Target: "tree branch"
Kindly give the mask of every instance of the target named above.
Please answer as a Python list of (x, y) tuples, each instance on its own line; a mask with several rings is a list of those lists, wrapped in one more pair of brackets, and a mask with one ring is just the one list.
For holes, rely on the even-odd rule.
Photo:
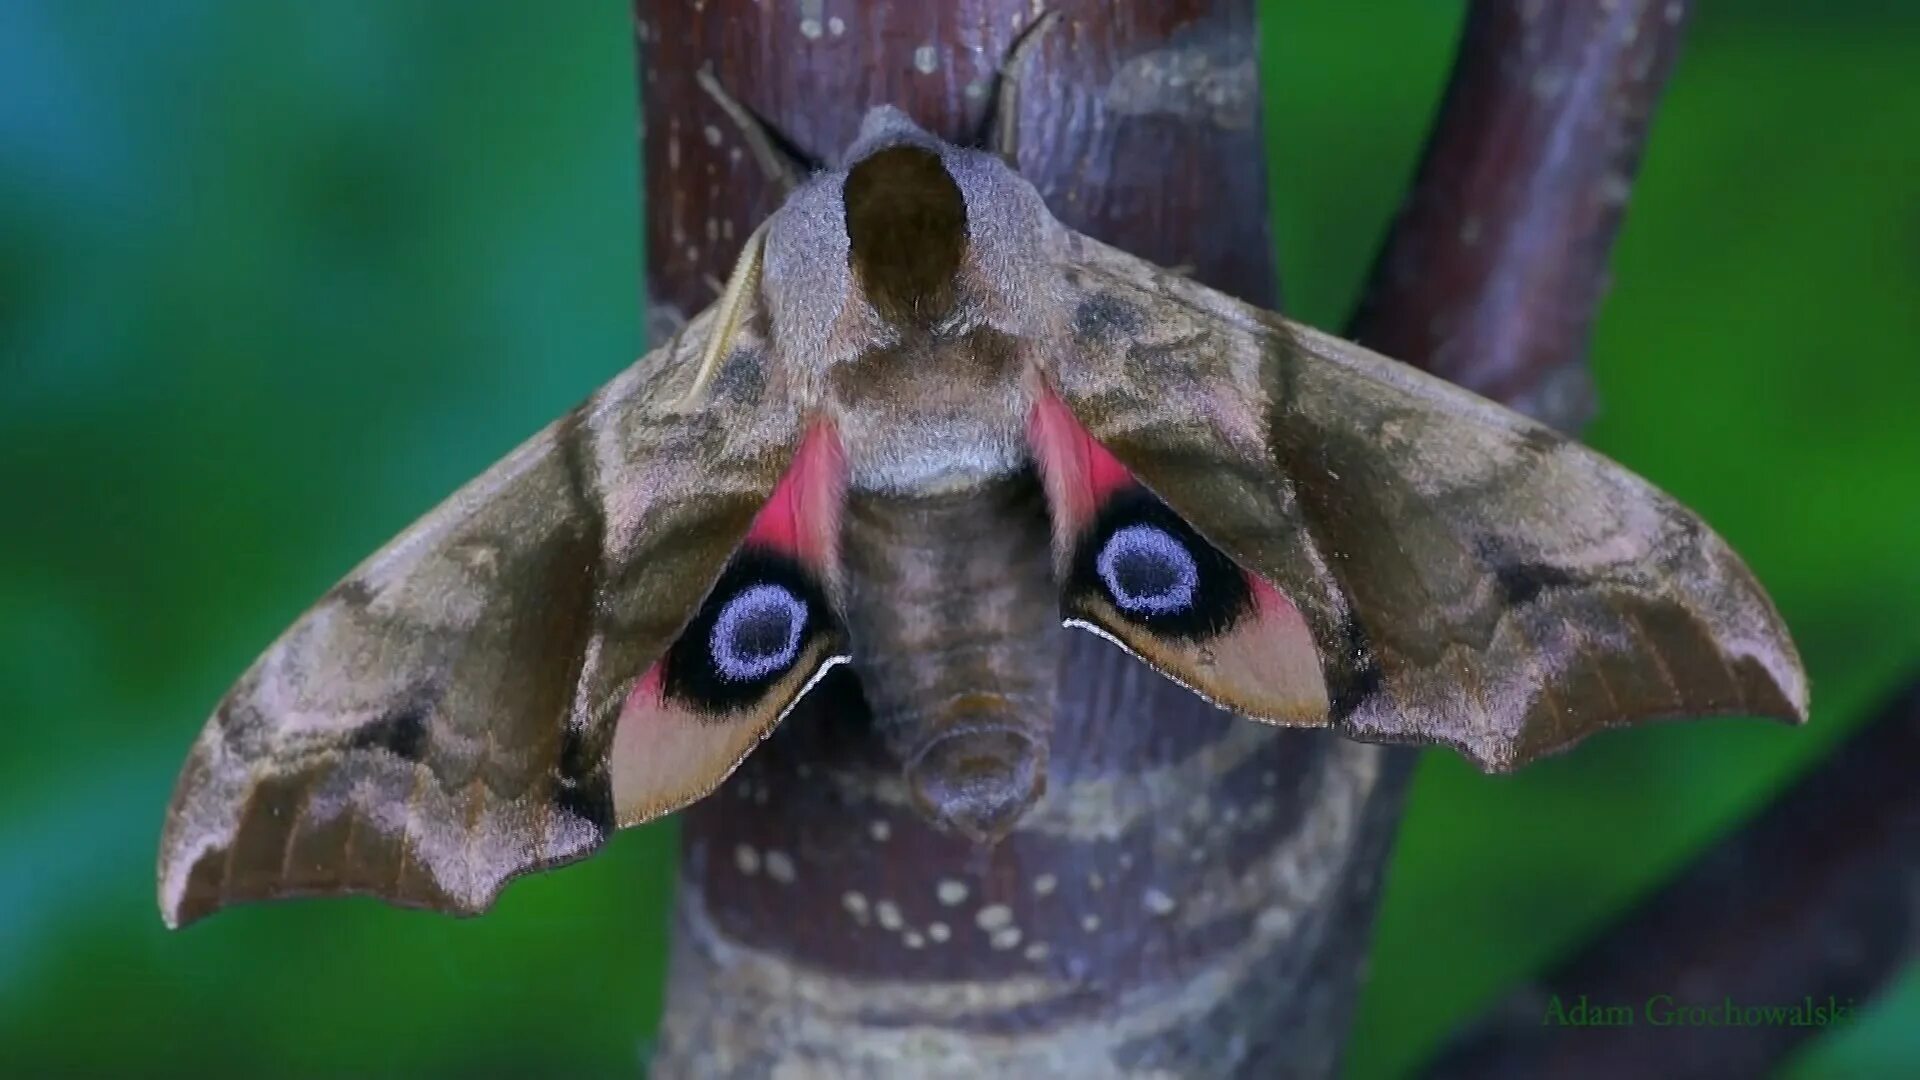
[(1608, 283), (1607, 262), (1659, 95), (1679, 47), (1690, 4), (1687, 0), (1622, 0), (1618, 3), (1546, 3), (1539, 0), (1477, 0), (1469, 10), (1456, 65), (1415, 185), (1376, 264), (1351, 330), (1359, 341), (1566, 429), (1578, 428), (1589, 410), (1584, 362), (1591, 323)]
[[(1916, 679), (1873, 720), (1752, 820), (1718, 843), (1669, 884), (1554, 970), (1511, 993), (1429, 1067), (1429, 1077), (1710, 1077), (1763, 1075), (1797, 1046), (1827, 1028), (1783, 1023), (1664, 1027), (1651, 1022), (1671, 1004), (1713, 1007), (1783, 1005), (1858, 1007), (1920, 952), (1920, 786), (1913, 782), (1920, 759), (1920, 679)], [(1634, 1026), (1584, 1028), (1542, 1025), (1556, 996), (1567, 1011), (1583, 999), (1596, 1006), (1625, 1005), (1635, 1014)]]

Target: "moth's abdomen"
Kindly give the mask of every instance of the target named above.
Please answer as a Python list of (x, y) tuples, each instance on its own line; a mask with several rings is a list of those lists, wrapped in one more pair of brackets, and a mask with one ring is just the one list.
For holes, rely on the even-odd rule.
[(984, 841), (1005, 834), (1044, 789), (1048, 741), (1061, 643), (1048, 543), (1048, 520), (1039, 481), (1025, 470), (961, 494), (915, 498), (849, 493), (842, 539), (848, 587), (847, 614), (856, 667), (879, 729), (906, 769), (908, 784), (919, 810), (946, 827)]

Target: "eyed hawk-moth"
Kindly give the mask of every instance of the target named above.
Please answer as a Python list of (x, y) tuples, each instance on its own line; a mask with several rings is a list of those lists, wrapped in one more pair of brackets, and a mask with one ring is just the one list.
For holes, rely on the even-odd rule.
[[(830, 667), (851, 662), (923, 813), (983, 841), (1009, 830), (1042, 786), (1060, 625), (1096, 632), (1204, 697), (1255, 721), (1328, 728), (1355, 739), (1450, 746), (1487, 770), (1509, 770), (1601, 730), (1659, 717), (1733, 713), (1805, 718), (1806, 678), (1780, 617), (1744, 565), (1696, 516), (1616, 463), (1519, 415), (1378, 354), (1245, 304), (1066, 228), (1000, 156), (949, 145), (882, 107), (835, 167), (802, 182), (752, 238), (721, 298), (675, 335), (371, 556), (276, 640), (221, 702), (186, 761), (166, 822), (157, 875), (162, 916), (176, 926), (236, 901), (349, 891), (457, 913), (484, 910), (510, 876), (588, 855), (616, 828), (654, 819), (712, 791)], [(1003, 554), (1007, 571), (951, 603), (939, 570), (984, 545)]]

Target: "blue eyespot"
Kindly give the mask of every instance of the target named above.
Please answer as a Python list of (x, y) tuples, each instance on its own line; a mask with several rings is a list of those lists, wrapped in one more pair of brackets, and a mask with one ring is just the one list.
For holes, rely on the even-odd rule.
[(726, 680), (740, 682), (758, 680), (778, 672), (793, 663), (800, 649), (808, 618), (807, 604), (781, 585), (761, 583), (746, 588), (726, 602), (715, 618), (709, 639), (709, 652), (717, 673)]
[(1095, 558), (1095, 569), (1115, 604), (1124, 611), (1138, 615), (1165, 616), (1186, 611), (1193, 607), (1199, 582), (1199, 567), (1188, 548), (1167, 531), (1152, 525), (1136, 524), (1119, 528), (1110, 535)]

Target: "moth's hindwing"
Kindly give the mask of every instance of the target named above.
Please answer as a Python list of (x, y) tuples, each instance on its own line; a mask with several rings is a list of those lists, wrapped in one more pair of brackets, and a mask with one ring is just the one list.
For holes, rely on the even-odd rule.
[(1054, 519), (1063, 617), (1067, 624), (1105, 637), (1207, 699), (1247, 716), (1290, 725), (1324, 725), (1328, 712), (1327, 691), (1314, 641), (1299, 608), (1271, 582), (1239, 566), (1145, 486), (1087, 432), (1049, 390), (1036, 400), (1031, 425), (1031, 443), (1044, 475)]
[[(1742, 561), (1693, 513), (1616, 463), (1517, 414), (1407, 366), (1249, 306), (1075, 233), (1061, 243), (1069, 331), (1042, 374), (1085, 435), (1199, 536), (1291, 604), (1303, 619), (1325, 680), (1327, 721), (1342, 734), (1366, 740), (1450, 745), (1487, 770), (1511, 769), (1603, 729), (1663, 717), (1741, 714), (1805, 720), (1806, 676), (1781, 618)], [(1202, 676), (1227, 681), (1222, 649), (1186, 653), (1148, 620), (1123, 618), (1101, 565), (1133, 560), (1144, 580), (1179, 582), (1210, 565), (1177, 530), (1129, 532), (1115, 515), (1068, 590), (1090, 623), (1227, 705), (1271, 719), (1234, 701), (1249, 695), (1262, 662), (1248, 658), (1228, 687), (1209, 689)], [(1264, 662), (1293, 684), (1304, 649), (1290, 630)], [(1151, 527), (1159, 510), (1134, 498), (1135, 518)], [(1101, 520), (1099, 506), (1064, 512), (1065, 521)]]
[(618, 823), (625, 826), (656, 817), (709, 793), (831, 667), (849, 659), (847, 636), (837, 600), (838, 570), (837, 547), (845, 468), (833, 429), (823, 424), (813, 428), (774, 494), (679, 638), (636, 684), (619, 717), (612, 746), (612, 787)]

